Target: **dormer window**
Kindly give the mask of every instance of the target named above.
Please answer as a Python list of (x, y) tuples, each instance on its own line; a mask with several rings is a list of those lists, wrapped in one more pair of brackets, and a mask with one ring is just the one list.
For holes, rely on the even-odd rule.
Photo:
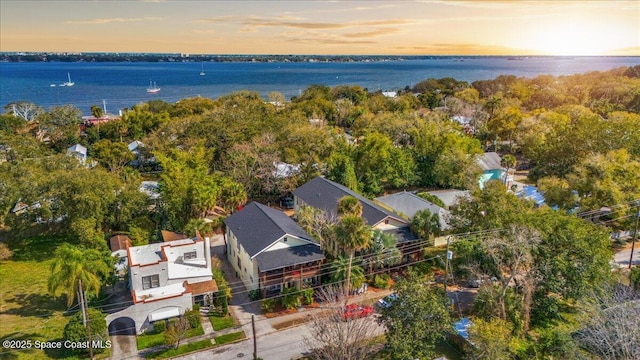
[(193, 252), (188, 252), (184, 253), (183, 258), (184, 260), (195, 259), (197, 256), (197, 252), (195, 251), (191, 251)]

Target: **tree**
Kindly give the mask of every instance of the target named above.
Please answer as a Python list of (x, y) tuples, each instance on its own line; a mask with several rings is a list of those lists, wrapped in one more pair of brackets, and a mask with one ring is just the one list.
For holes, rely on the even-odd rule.
[[(73, 344), (86, 344), (88, 341), (95, 342), (101, 341), (103, 345), (108, 341), (109, 337), (107, 331), (107, 326), (105, 316), (102, 312), (96, 309), (88, 308), (86, 314), (86, 319), (91, 335), (89, 339), (87, 326), (85, 326), (82, 311), (76, 312), (74, 316), (70, 318), (69, 322), (65, 326), (63, 334), (63, 338)], [(84, 354), (88, 352), (88, 348), (80, 346), (72, 346), (71, 350), (76, 353), (80, 353)], [(107, 346), (92, 346), (92, 350), (94, 354), (100, 353), (104, 352)]]
[(411, 220), (411, 230), (417, 234), (422, 240), (427, 240), (436, 235), (440, 232), (440, 227), (439, 218), (438, 214), (432, 214), (429, 210), (425, 209), (417, 212)]
[(309, 323), (310, 335), (304, 336), (303, 343), (312, 350), (312, 359), (353, 360), (364, 359), (370, 351), (369, 344), (369, 339), (377, 333), (379, 329), (372, 317), (348, 321), (344, 320), (345, 303), (340, 299), (345, 290), (338, 286), (322, 287), (317, 293), (324, 305), (322, 311), (315, 311), (310, 314), (311, 319)]
[(169, 320), (169, 326), (165, 330), (163, 335), (164, 335), (165, 344), (173, 347), (177, 349), (179, 347), (180, 343), (185, 337), (187, 332), (190, 328), (190, 324), (188, 319), (185, 315), (180, 317)]
[(78, 280), (82, 281), (83, 288), (94, 294), (98, 294), (100, 290), (102, 283), (112, 272), (112, 267), (105, 259), (104, 255), (97, 250), (93, 249), (85, 249), (65, 243), (57, 248), (54, 253), (54, 258), (51, 268), (51, 273), (48, 283), (48, 290), (55, 295), (62, 293), (67, 294), (67, 306), (71, 306), (75, 300), (78, 287)]
[(513, 337), (511, 324), (499, 318), (493, 318), (487, 321), (480, 318), (473, 318), (473, 324), (469, 329), (469, 334), (470, 340), (474, 345), (474, 351), (478, 359), (498, 360), (507, 359), (511, 359), (513, 355), (510, 350), (511, 341)]
[(364, 222), (363, 218), (353, 215), (343, 215), (336, 226), (336, 241), (339, 247), (349, 254), (349, 263), (346, 282), (345, 291), (349, 291), (350, 287), (350, 279), (352, 262), (355, 252), (364, 249), (368, 247), (370, 239), (370, 232)]
[(354, 265), (350, 267), (349, 258), (339, 256), (331, 262), (329, 267), (331, 275), (331, 282), (335, 284), (340, 284), (345, 282), (348, 277), (355, 288), (359, 288), (365, 280), (365, 276), (364, 271), (362, 267), (358, 265)]
[(377, 229), (371, 232), (371, 239), (369, 246), (364, 255), (364, 262), (368, 267), (368, 272), (371, 273), (376, 269), (399, 264), (402, 259), (402, 254), (397, 247), (397, 238), (392, 234), (386, 233)]
[(442, 293), (415, 276), (415, 274), (411, 274), (408, 278), (399, 280), (393, 287), (398, 297), (391, 306), (381, 310), (381, 315), (378, 322), (386, 327), (387, 348), (392, 359), (434, 358), (434, 350), (436, 341), (444, 338), (447, 332), (452, 329), (451, 320)]
[(37, 117), (44, 112), (43, 108), (33, 103), (25, 101), (20, 101), (16, 102), (12, 102), (4, 106), (5, 113), (10, 114), (23, 119), (30, 122), (36, 120)]
[(640, 359), (640, 330), (640, 305), (640, 292), (627, 287), (602, 288), (603, 292), (593, 292), (591, 296), (586, 298), (585, 304), (581, 307), (580, 322), (584, 327), (578, 331), (577, 336), (579, 343), (590, 352), (602, 359), (615, 360)]
[(92, 151), (93, 156), (99, 163), (112, 172), (118, 173), (128, 164), (135, 159), (135, 155), (130, 151), (125, 143), (119, 142), (113, 142), (107, 139), (105, 139), (93, 144)]

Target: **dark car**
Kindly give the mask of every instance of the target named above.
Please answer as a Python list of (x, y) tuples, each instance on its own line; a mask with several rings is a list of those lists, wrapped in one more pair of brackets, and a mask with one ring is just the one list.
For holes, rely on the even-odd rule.
[(374, 312), (373, 308), (370, 306), (354, 304), (348, 304), (345, 308), (343, 315), (343, 320), (350, 320), (359, 318), (363, 318), (373, 314)]

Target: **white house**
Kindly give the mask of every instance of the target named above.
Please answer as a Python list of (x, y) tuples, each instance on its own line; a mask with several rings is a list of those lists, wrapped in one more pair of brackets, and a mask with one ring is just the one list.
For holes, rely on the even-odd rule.
[(209, 237), (202, 239), (199, 234), (192, 238), (188, 238), (140, 246), (127, 246), (127, 255), (129, 270), (129, 286), (131, 293), (133, 305), (117, 313), (111, 314), (106, 318), (108, 323), (119, 318), (125, 317), (131, 319), (135, 325), (136, 332), (141, 333), (147, 329), (155, 322), (182, 315), (197, 303), (202, 304), (211, 299), (218, 290), (216, 282), (212, 277), (210, 245)]
[(67, 155), (76, 157), (82, 164), (85, 164), (87, 159), (87, 148), (79, 144), (76, 144), (70, 147), (69, 147), (67, 151)]

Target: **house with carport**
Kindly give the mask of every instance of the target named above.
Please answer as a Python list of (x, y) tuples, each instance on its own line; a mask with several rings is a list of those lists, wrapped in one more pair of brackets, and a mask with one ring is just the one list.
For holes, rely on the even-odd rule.
[(320, 271), (325, 258), (319, 244), (288, 216), (281, 211), (256, 202), (251, 202), (241, 210), (223, 220), (226, 226), (225, 239), (225, 249), (227, 258), (235, 271), (235, 276), (241, 280), (247, 290), (259, 290), (264, 297), (280, 294), (283, 289), (293, 287), (299, 289), (309, 286), (315, 286), (320, 284)]

